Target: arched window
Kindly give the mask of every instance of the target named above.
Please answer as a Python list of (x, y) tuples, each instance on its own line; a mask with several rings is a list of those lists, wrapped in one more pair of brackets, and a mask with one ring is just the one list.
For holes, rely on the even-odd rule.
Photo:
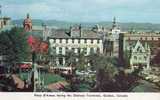
[(137, 56), (134, 56), (134, 60), (137, 60)]

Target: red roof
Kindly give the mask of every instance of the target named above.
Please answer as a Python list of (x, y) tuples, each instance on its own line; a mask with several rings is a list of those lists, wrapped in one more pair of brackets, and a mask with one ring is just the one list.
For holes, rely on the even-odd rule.
[(19, 64), (19, 67), (24, 69), (29, 68), (33, 67), (32, 66), (31, 64)]
[(42, 41), (38, 38), (31, 35), (29, 36), (27, 41), (32, 50), (33, 51), (43, 53), (47, 53), (48, 51), (48, 43)]

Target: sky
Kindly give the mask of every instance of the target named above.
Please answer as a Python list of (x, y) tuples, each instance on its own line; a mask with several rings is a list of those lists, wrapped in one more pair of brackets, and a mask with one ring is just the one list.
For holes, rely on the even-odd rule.
[(2, 7), (2, 15), (5, 16), (9, 16), (13, 19), (24, 19), (27, 13), (29, 13), (32, 19), (37, 19), (50, 20), (50, 19), (63, 21), (78, 22), (95, 22), (108, 21), (112, 21), (113, 17), (115, 16), (119, 22), (143, 22), (156, 23), (160, 23), (160, 0), (0, 0), (0, 4)]

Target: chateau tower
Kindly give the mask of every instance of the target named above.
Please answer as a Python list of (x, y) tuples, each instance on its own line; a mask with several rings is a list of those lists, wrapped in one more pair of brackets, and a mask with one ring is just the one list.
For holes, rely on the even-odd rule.
[(27, 14), (26, 18), (23, 23), (23, 27), (26, 32), (28, 32), (32, 31), (32, 20), (30, 18), (29, 14)]

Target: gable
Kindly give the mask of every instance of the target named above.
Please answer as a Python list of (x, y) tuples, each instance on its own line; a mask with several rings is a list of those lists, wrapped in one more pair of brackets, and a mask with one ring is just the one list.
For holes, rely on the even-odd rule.
[(134, 48), (133, 47), (133, 52), (140, 52), (138, 53), (146, 52), (145, 48), (143, 46), (140, 42), (141, 41), (137, 41), (137, 42)]

